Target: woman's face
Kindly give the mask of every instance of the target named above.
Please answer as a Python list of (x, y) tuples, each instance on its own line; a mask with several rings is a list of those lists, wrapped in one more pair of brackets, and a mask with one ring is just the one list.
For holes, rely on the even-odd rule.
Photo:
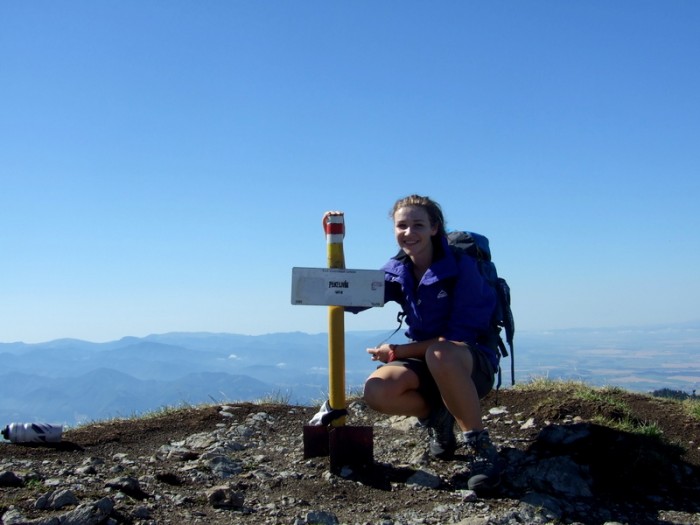
[(432, 246), (431, 237), (437, 233), (437, 225), (431, 227), (429, 216), (426, 210), (423, 207), (411, 206), (399, 208), (394, 215), (394, 227), (395, 237), (400, 248), (409, 256), (413, 258), (422, 254), (432, 257)]

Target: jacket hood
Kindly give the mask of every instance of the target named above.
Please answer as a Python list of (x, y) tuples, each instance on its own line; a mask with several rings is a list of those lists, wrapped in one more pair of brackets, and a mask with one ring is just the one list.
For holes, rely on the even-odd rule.
[[(439, 280), (450, 278), (457, 276), (459, 272), (457, 262), (450, 249), (446, 237), (442, 236), (435, 236), (433, 239), (433, 261), (423, 277), (422, 282), (426, 284), (431, 284)], [(405, 281), (404, 276), (412, 266), (412, 262), (410, 258), (403, 250), (398, 250), (400, 251), (381, 268), (387, 273), (397, 277), (399, 281)]]

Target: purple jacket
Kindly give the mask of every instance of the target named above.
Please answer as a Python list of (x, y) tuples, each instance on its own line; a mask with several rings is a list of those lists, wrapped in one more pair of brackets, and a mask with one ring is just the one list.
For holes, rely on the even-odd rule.
[(395, 301), (403, 308), (409, 328), (405, 334), (412, 340), (419, 341), (441, 336), (449, 340), (466, 342), (473, 345), (478, 344), (479, 348), (484, 351), (496, 367), (498, 362), (497, 351), (484, 344), (490, 334), (490, 322), (497, 301), (495, 291), (482, 277), (474, 259), (465, 255), (456, 256), (448, 246), (446, 238), (442, 237), (434, 245), (434, 261), (418, 283), (413, 275), (411, 259), (401, 251), (381, 268), (385, 273), (385, 301)]

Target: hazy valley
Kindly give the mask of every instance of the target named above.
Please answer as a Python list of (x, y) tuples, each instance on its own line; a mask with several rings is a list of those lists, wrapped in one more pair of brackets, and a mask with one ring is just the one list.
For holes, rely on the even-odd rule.
[[(138, 338), (127, 337), (104, 344), (68, 339), (36, 344), (0, 343), (0, 423), (43, 420), (72, 426), (96, 420), (131, 416), (165, 407), (269, 399), (305, 405), (314, 405), (325, 399), (328, 388), (327, 334), (277, 333), (258, 336), (205, 333), (167, 333)], [(700, 383), (700, 322), (679, 325), (620, 329), (584, 329), (516, 333), (515, 358), (516, 381), (525, 382), (534, 377), (580, 380), (595, 386), (611, 385), (638, 392), (647, 392), (667, 388), (691, 393)], [(346, 388), (358, 392), (364, 379), (376, 365), (367, 356), (365, 348), (376, 345), (388, 332), (348, 332), (346, 336)], [(510, 363), (507, 357), (502, 363), (504, 389), (510, 385)], [(398, 334), (392, 340), (400, 343), (403, 336)]]

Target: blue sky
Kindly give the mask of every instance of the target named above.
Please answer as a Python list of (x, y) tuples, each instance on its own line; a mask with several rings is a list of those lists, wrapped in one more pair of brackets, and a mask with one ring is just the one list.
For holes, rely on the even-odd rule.
[[(292, 266), (325, 266), (326, 246), (319, 219), (327, 208), (346, 211), (346, 266), (375, 269), (396, 252), (388, 212), (396, 199), (410, 193), (428, 194), (442, 204), (450, 228), (476, 230), (489, 236), (499, 272), (510, 281), (518, 330), (641, 325), (700, 319), (700, 247), (698, 242), (700, 182), (700, 2), (592, 1), (403, 2), (81, 1), (62, 2), (9, 0), (0, 9), (0, 341), (38, 342), (66, 336), (98, 341), (172, 331), (207, 331), (252, 334), (289, 331), (323, 332), (327, 329), (325, 308), (290, 305)], [(346, 330), (393, 329), (397, 308), (392, 305), (346, 318)]]

